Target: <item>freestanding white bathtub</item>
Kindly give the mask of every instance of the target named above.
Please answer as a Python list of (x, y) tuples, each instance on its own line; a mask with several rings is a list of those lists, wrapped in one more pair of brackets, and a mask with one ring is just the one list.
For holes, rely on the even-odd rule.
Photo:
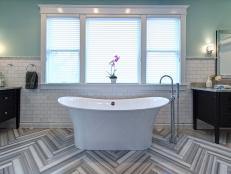
[(82, 149), (91, 150), (142, 150), (150, 147), (152, 140), (152, 128), (154, 120), (160, 108), (169, 103), (169, 101), (167, 98), (157, 97), (152, 97), (128, 99), (98, 99), (78, 97), (62, 97), (58, 99), (59, 103), (67, 107), (68, 107), (71, 119), (73, 124), (74, 130), (74, 134), (75, 144), (78, 148)]

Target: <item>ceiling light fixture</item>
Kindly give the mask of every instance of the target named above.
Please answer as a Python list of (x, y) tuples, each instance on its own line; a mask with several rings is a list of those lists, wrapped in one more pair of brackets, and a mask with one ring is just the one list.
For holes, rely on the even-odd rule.
[(127, 14), (131, 12), (131, 9), (130, 8), (126, 8), (125, 10), (125, 14), (126, 12)]
[(63, 13), (63, 8), (57, 8), (57, 10), (59, 13)]
[(98, 8), (94, 8), (93, 11), (95, 13), (99, 13), (99, 9)]

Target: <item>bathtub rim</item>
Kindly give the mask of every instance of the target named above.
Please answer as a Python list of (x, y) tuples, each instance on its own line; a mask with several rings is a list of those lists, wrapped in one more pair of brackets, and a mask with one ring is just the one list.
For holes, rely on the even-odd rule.
[[(116, 111), (116, 112), (123, 111), (123, 112), (126, 111), (130, 111), (147, 110), (156, 109), (161, 108), (169, 104), (170, 102), (170, 100), (168, 98), (164, 97), (143, 97), (127, 98), (121, 98), (123, 99), (117, 98), (108, 99), (100, 98), (85, 97), (71, 96), (62, 96), (64, 97), (59, 97), (58, 99), (58, 103), (65, 107), (72, 109), (82, 110), (97, 111), (111, 112)], [(118, 100), (136, 99), (151, 98), (161, 98), (166, 100), (166, 103), (160, 106), (154, 107), (139, 108), (129, 109), (105, 109), (89, 108), (85, 108), (73, 106), (68, 106), (70, 105), (65, 104), (62, 102), (61, 101), (62, 98), (68, 98), (66, 97), (76, 98), (91, 99), (108, 100), (110, 101), (115, 100), (115, 101)]]

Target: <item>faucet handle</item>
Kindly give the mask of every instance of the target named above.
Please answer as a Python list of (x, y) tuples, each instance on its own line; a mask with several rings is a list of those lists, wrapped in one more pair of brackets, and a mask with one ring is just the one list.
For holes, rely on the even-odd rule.
[(174, 101), (175, 100), (175, 96), (173, 94), (170, 98), (170, 102)]

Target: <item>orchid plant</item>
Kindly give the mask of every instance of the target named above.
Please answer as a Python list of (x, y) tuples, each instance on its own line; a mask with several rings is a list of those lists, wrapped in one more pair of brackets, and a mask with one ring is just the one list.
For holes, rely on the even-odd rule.
[(114, 79), (118, 77), (115, 75), (116, 69), (115, 67), (117, 62), (119, 61), (120, 57), (121, 56), (115, 55), (111, 61), (110, 60), (109, 64), (111, 67), (110, 66), (111, 70), (109, 74), (109, 72), (106, 72), (110, 75), (108, 76), (110, 79)]

